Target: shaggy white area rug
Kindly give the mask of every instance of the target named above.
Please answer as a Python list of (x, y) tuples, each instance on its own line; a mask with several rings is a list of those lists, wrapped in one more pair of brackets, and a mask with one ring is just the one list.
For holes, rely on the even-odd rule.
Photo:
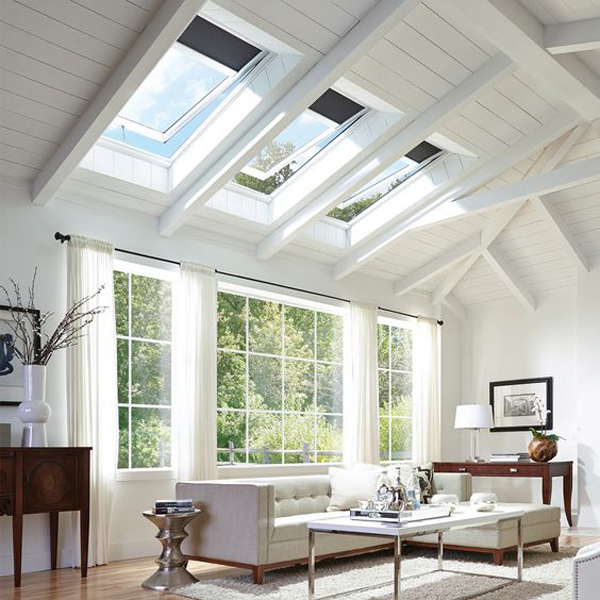
[[(526, 600), (530, 599), (565, 600), (571, 597), (571, 568), (576, 549), (565, 547), (557, 554), (550, 551), (548, 546), (525, 549), (523, 582), (508, 582), (497, 577), (516, 578), (516, 557), (514, 553), (508, 555), (502, 567), (494, 566), (490, 557), (471, 553), (446, 552), (444, 567), (449, 571), (437, 572), (437, 560), (435, 551), (408, 549), (404, 554), (402, 562), (402, 600), (465, 600), (469, 598), (480, 598), (486, 600)], [(386, 600), (393, 596), (393, 556), (388, 552), (326, 561), (316, 564), (316, 598), (338, 595), (346, 600)], [(301, 600), (307, 597), (307, 566), (299, 566), (267, 572), (263, 586), (254, 585), (249, 576), (205, 580), (170, 592), (178, 595), (198, 600), (246, 600), (253, 598), (279, 600)], [(461, 571), (470, 573), (456, 573), (452, 571)]]

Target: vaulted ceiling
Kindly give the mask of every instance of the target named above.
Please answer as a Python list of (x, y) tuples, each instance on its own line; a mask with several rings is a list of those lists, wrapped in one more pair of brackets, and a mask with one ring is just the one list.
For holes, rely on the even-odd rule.
[[(0, 8), (0, 182), (29, 188), (33, 203), (44, 204), (60, 198), (120, 213), (139, 213), (156, 218), (157, 234), (175, 236), (190, 229), (249, 247), (261, 261), (282, 253), (331, 267), (332, 280), (363, 273), (389, 281), (398, 294), (420, 293), (464, 316), (467, 308), (485, 302), (513, 301), (532, 311), (547, 294), (576, 284), (578, 273), (600, 262), (600, 0), (310, 0), (301, 3), (288, 0), (104, 0), (5, 0)], [(132, 152), (102, 138), (103, 132), (196, 14), (268, 51), (274, 58), (265, 70), (267, 83), (253, 82), (244, 96), (238, 96), (239, 113), (221, 113), (221, 119), (191, 142), (189, 159), (170, 162)], [(370, 111), (331, 148), (325, 148), (272, 196), (265, 196), (230, 181), (250, 159), (332, 86)], [(350, 198), (379, 174), (425, 139), (444, 153), (349, 223), (326, 216), (331, 209)]]

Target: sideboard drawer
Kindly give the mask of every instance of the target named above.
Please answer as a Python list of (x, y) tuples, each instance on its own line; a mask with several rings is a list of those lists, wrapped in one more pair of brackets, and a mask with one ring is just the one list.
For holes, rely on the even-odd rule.
[(14, 478), (15, 469), (14, 466), (14, 458), (10, 457), (0, 457), (0, 495), (6, 495), (14, 493)]
[(502, 463), (498, 464), (482, 463), (473, 463), (471, 464), (453, 464), (435, 465), (434, 470), (438, 472), (455, 473), (469, 473), (474, 476), (485, 477), (540, 477), (546, 465), (526, 463)]
[(78, 504), (78, 479), (77, 458), (73, 456), (58, 456), (54, 457), (40, 456), (25, 457), (24, 464), (24, 512), (29, 513), (53, 511), (75, 510)]

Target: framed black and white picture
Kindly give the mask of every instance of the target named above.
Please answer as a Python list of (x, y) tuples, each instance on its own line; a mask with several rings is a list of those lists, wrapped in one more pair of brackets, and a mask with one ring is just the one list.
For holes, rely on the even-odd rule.
[[(8, 306), (0, 305), (0, 406), (18, 406), (22, 400), (23, 392), (23, 366), (15, 355), (14, 350), (15, 336), (9, 324), (15, 321)], [(14, 311), (31, 313), (33, 320), (27, 320), (28, 325), (32, 322), (39, 325), (40, 313), (37, 309), (23, 309), (13, 308)], [(31, 327), (30, 336), (39, 351), (40, 340)]]
[[(545, 427), (548, 431), (553, 428), (552, 410), (553, 394), (553, 382), (552, 377), (537, 378), (505, 381), (490, 382), (489, 390), (494, 422), (494, 426), (490, 431), (494, 432), (511, 431), (526, 431), (532, 428)], [(545, 422), (541, 424), (537, 414), (541, 414)]]

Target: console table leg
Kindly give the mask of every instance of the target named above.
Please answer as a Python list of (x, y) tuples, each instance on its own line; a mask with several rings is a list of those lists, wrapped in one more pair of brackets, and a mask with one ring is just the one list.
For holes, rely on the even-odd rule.
[(564, 505), (567, 521), (570, 527), (574, 526), (573, 525), (571, 509), (572, 488), (573, 480), (571, 471), (568, 475), (563, 476), (563, 489)]
[(552, 486), (552, 477), (546, 472), (542, 477), (542, 496), (543, 504), (547, 505), (551, 504)]
[(396, 537), (394, 543), (394, 594), (393, 596), (394, 600), (400, 600), (401, 596), (401, 564), (402, 542), (400, 537)]
[(13, 548), (14, 570), (14, 583), (15, 587), (21, 587), (21, 569), (22, 547), (22, 535), (23, 517), (22, 513), (15, 511), (13, 518)]
[(50, 512), (49, 515), (50, 537), (51, 563), (51, 569), (56, 571), (57, 565), (58, 537), (58, 528), (59, 512)]

